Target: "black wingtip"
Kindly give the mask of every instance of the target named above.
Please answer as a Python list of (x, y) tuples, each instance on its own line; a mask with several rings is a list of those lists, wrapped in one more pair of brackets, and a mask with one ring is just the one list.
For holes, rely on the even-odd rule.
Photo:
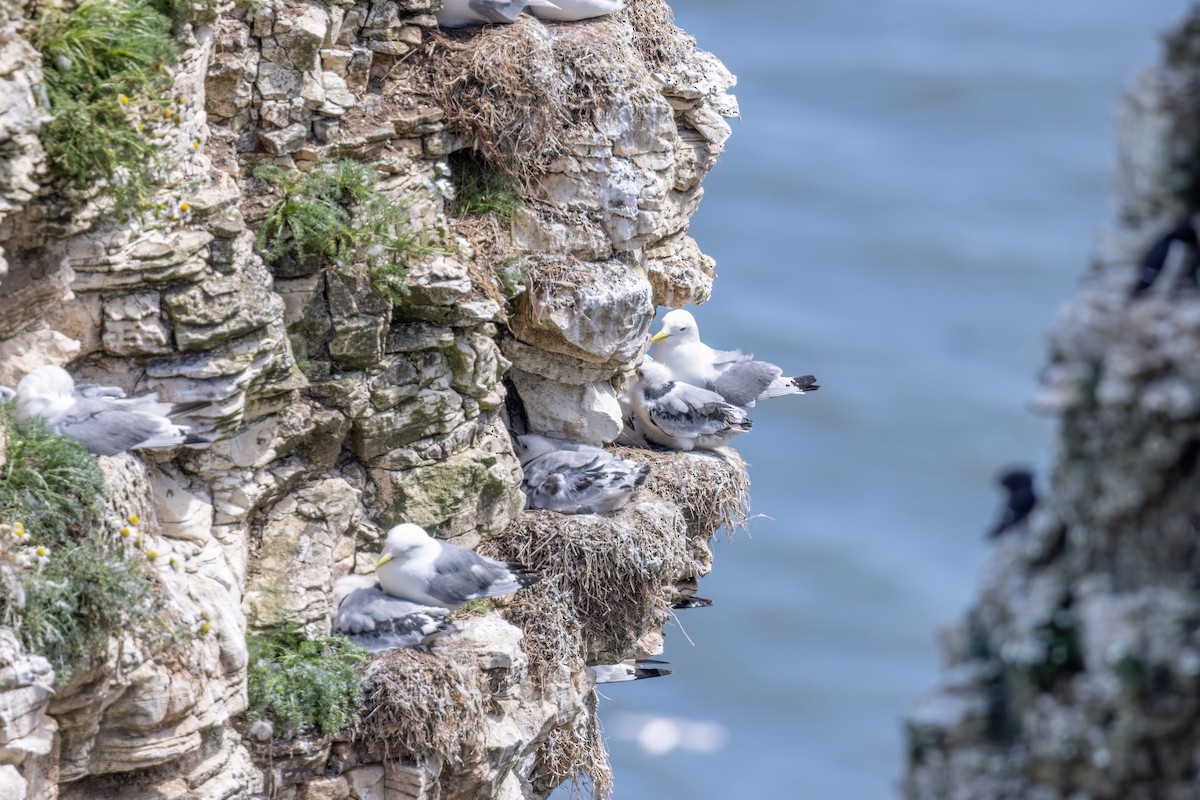
[(816, 383), (816, 379), (814, 375), (804, 375), (802, 376), (796, 376), (789, 379), (792, 384), (802, 393), (813, 391), (820, 389), (820, 385)]
[(634, 672), (634, 680), (639, 680), (651, 678), (662, 677), (673, 674), (673, 670), (660, 668), (645, 668), (637, 667)]
[(190, 433), (185, 435), (183, 442), (184, 446), (200, 446), (212, 444), (214, 440), (213, 436), (202, 434), (194, 434)]
[(696, 596), (690, 596), (676, 603), (672, 604), (671, 608), (679, 610), (698, 608), (705, 608), (713, 606), (713, 600)]

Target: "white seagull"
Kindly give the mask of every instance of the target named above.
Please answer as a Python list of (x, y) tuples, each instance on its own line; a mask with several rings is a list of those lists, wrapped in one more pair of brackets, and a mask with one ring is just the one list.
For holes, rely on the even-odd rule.
[(729, 403), (719, 394), (672, 378), (670, 369), (655, 361), (646, 361), (636, 370), (637, 380), (631, 398), (635, 414), (635, 432), (650, 442), (673, 449), (684, 451), (699, 449), (713, 450), (725, 446), (733, 436), (751, 430), (752, 424), (744, 409)]
[(692, 314), (681, 308), (668, 313), (663, 317), (661, 330), (649, 340), (657, 345), (654, 354), (655, 361), (667, 366), (675, 379), (717, 392), (728, 402), (745, 407), (753, 407), (756, 401), (783, 395), (808, 393), (820, 389), (813, 375), (785, 377), (781, 368), (767, 362), (755, 361), (751, 355), (736, 351), (721, 351), (713, 349), (701, 341), (697, 323)]
[(383, 591), (375, 577), (359, 575), (346, 575), (334, 583), (335, 612), (332, 631), (373, 652), (412, 647), (427, 643), (439, 634), (455, 629), (448, 617), (450, 611), (446, 607), (421, 605), (391, 595)]
[(594, 665), (588, 667), (596, 684), (604, 684), (631, 681), (664, 676), (672, 674), (672, 670), (659, 667), (645, 666), (666, 664), (667, 662), (651, 659), (628, 659), (617, 664), (605, 665)]
[(543, 6), (531, 8), (531, 13), (542, 19), (554, 21), (577, 21), (610, 14), (622, 10), (625, 6), (624, 0), (555, 0), (556, 6), (549, 8)]
[(189, 433), (189, 427), (176, 422), (174, 418), (194, 412), (210, 405), (207, 401), (179, 404), (159, 402), (156, 393), (130, 398), (119, 388), (86, 384), (76, 387), (70, 374), (60, 367), (48, 365), (31, 370), (17, 385), (15, 415), (17, 419), (42, 418), (53, 432), (78, 439), (95, 455), (113, 455), (134, 449), (174, 447), (178, 445), (208, 443), (210, 438)]
[(416, 524), (404, 523), (389, 529), (382, 554), (376, 566), (380, 586), (388, 594), (417, 603), (454, 609), (473, 599), (509, 594), (539, 581), (540, 577), (521, 564), (500, 562), (463, 547), (434, 539)]
[(537, 8), (549, 10), (558, 9), (557, 5), (549, 0), (446, 0), (437, 14), (438, 26), (446, 28), (453, 28), (494, 23), (513, 23), (524, 10)]
[(646, 484), (650, 470), (649, 466), (628, 460), (595, 446), (555, 441), (541, 435), (527, 434), (516, 437), (516, 451), (524, 473), (523, 489), (526, 495), (526, 507), (547, 509), (569, 514), (588, 513), (602, 513), (617, 510), (627, 503), (635, 491)]

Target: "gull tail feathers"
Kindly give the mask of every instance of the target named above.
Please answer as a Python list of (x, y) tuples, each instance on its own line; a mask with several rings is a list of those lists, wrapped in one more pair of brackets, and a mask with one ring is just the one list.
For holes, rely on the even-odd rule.
[(713, 600), (696, 596), (690, 596), (671, 605), (671, 609), (681, 610), (712, 607)]

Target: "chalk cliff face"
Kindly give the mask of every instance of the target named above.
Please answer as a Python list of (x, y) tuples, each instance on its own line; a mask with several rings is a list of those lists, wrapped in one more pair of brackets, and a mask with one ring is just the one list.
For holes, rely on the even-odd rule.
[[(714, 267), (687, 235), (687, 224), (736, 114), (730, 73), (674, 26), (660, 0), (631, 0), (627, 12), (579, 25), (535, 22), (446, 36), (435, 29), (436, 0), (197, 5), (180, 29), (174, 88), (188, 109), (170, 146), (176, 172), (191, 177), (186, 216), (171, 225), (114, 221), (85, 198), (53, 192), (38, 132), (48, 116), (37, 100), (42, 58), (30, 43), (30, 26), (44, 5), (32, 0), (0, 10), (0, 384), (11, 385), (37, 364), (63, 364), (85, 379), (178, 400), (210, 399), (217, 442), (204, 449), (102, 459), (117, 515), (137, 513), (158, 573), (162, 618), (198, 634), (165, 649), (135, 631), (111, 642), (108, 657), (55, 688), (49, 664), (0, 628), (0, 796), (18, 798), (176, 797), (465, 798), (543, 796), (563, 780), (586, 776), (604, 792), (608, 776), (585, 660), (656, 651), (667, 604), (711, 566), (706, 541), (742, 507), (745, 476), (740, 464), (698, 456), (654, 457), (654, 488), (615, 516), (571, 518), (525, 511), (507, 425), (602, 444), (621, 430), (615, 387), (640, 355), (656, 305), (705, 301)], [(454, 644), (407, 669), (429, 668), (431, 688), (475, 687), (432, 742), (410, 738), (405, 717), (339, 739), (252, 747), (244, 737), (248, 626), (288, 620), (327, 631), (333, 579), (374, 565), (382, 530), (401, 520), (499, 555), (526, 557), (549, 572), (540, 586), (461, 626)], [(264, 264), (253, 243), (271, 198), (248, 170), (261, 162), (305, 171), (322, 158), (355, 158), (381, 173), (380, 190), (408, 209), (415, 231), (446, 227), (435, 165), (456, 153), (489, 159), (521, 177), (525, 204), (511, 224), (451, 223), (442, 248), (408, 265), (408, 294), (395, 303), (359, 273), (284, 260)], [(451, 108), (445, 88), (429, 83), (489, 46), (517, 49), (560, 97), (529, 154), (492, 130), (470, 127), (464, 95), (511, 114), (541, 82), (510, 87), (468, 82)], [(730, 486), (725, 502), (680, 489), (688, 479)], [(599, 574), (633, 589), (614, 613)], [(500, 264), (520, 267), (506, 287)]]
[(936, 690), (923, 700), (909, 718), (908, 798), (1179, 798), (1195, 796), (1200, 754), (1196, 716), (1200, 701), (1200, 596), (1197, 583), (1198, 457), (1200, 390), (1200, 311), (1189, 253), (1178, 270), (1181, 247), (1150, 289), (1131, 299), (1143, 255), (1188, 212), (1195, 212), (1198, 97), (1197, 17), (1168, 37), (1166, 63), (1135, 78), (1118, 109), (1117, 214), (1102, 233), (1082, 289), (1062, 308), (1036, 404), (1061, 418), (1056, 464), (1048, 491), (1027, 528), (1004, 534), (984, 572), (978, 601), (963, 624), (944, 638), (947, 666)]

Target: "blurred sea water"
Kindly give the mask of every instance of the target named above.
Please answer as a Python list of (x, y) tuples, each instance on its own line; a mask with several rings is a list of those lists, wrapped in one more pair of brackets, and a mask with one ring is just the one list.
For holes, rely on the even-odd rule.
[(815, 372), (824, 388), (814, 395), (777, 399), (754, 408), (755, 430), (735, 442), (751, 467), (753, 524), (748, 534), (713, 541), (717, 564), (699, 592), (716, 600), (715, 608), (682, 612), (668, 631), (666, 657), (676, 672), (668, 678), (607, 687), (600, 707), (613, 761), (616, 800), (873, 800), (894, 797), (903, 766), (902, 716), (938, 675), (935, 630), (962, 617), (986, 552), (982, 535), (1001, 503), (992, 479), (1003, 465), (1028, 462), (1044, 471), (1052, 457), (1053, 423), (1027, 412), (1053, 316), (1085, 269), (1092, 238), (1108, 214), (1107, 183), (1113, 162), (1110, 111), (1123, 83), (1158, 58), (1158, 35), (1186, 10), (1185, 0), (865, 0), (675, 0), (676, 21), (736, 73), (742, 113), (723, 159), (710, 176), (691, 233), (719, 265), (713, 300), (696, 312), (706, 342), (721, 348), (742, 347), (796, 372)]

